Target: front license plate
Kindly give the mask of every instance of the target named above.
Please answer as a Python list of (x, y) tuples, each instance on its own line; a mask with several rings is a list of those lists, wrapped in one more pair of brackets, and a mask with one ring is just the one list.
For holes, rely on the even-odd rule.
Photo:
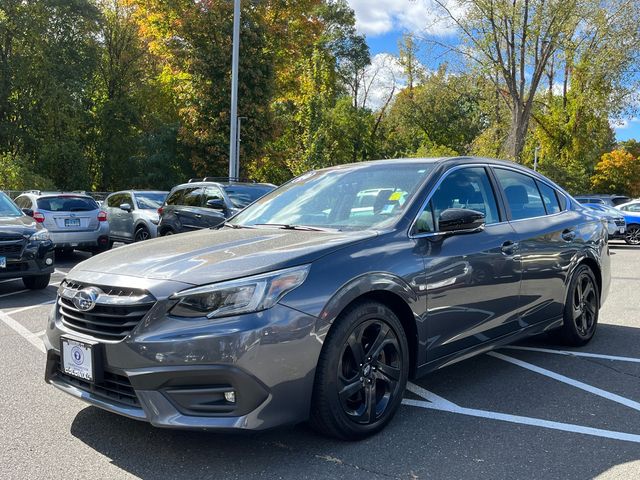
[(93, 357), (92, 345), (87, 343), (64, 337), (61, 337), (62, 363), (63, 371), (67, 374), (90, 382), (94, 382)]
[(80, 219), (65, 219), (64, 221), (65, 227), (79, 227), (80, 225)]
[(625, 228), (620, 228), (619, 232), (620, 234), (624, 234), (625, 232)]
[(2, 256), (0, 256), (0, 268), (6, 268), (6, 257)]

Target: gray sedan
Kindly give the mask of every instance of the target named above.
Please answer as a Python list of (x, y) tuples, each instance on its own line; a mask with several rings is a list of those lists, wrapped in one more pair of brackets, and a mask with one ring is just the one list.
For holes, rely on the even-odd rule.
[(157, 227), (159, 220), (158, 208), (163, 204), (168, 192), (161, 191), (129, 190), (112, 193), (105, 200), (103, 206), (106, 212), (111, 226), (110, 237), (110, 245), (115, 241), (130, 243), (157, 237)]

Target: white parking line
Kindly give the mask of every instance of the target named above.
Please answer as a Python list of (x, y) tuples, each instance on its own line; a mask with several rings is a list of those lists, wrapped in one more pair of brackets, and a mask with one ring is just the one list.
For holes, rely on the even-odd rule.
[(453, 413), (475, 417), (495, 420), (556, 430), (618, 440), (640, 443), (640, 435), (588, 427), (578, 425), (552, 421), (531, 417), (513, 415), (496, 412), (461, 407), (448, 401), (444, 403), (407, 399), (403, 399), (402, 403), (405, 405), (428, 409)]
[(22, 312), (37, 308), (43, 306), (54, 304), (57, 301), (54, 299), (49, 301), (40, 303), (39, 304), (22, 307), (16, 309), (10, 310), (7, 312), (10, 316), (11, 315)]
[(544, 353), (548, 353), (569, 356), (592, 358), (605, 359), (605, 360), (618, 361), (634, 363), (640, 363), (640, 359), (631, 357), (616, 356), (583, 352), (560, 350), (541, 348), (534, 347), (516, 346), (513, 345), (509, 346), (501, 347), (501, 349), (506, 349), (528, 351)]
[(0, 320), (6, 325), (28, 341), (44, 354), (46, 351), (42, 340), (35, 334), (30, 331), (10, 316), (4, 312), (0, 311)]
[(486, 354), (491, 356), (548, 377), (609, 400), (623, 405), (640, 412), (640, 403), (590, 385), (543, 368), (537, 366), (527, 362), (495, 352), (490, 352)]
[[(33, 290), (25, 289), (21, 289), (23, 290), (19, 290), (2, 294), (0, 294), (0, 298), (16, 295), (23, 293), (32, 291)], [(48, 287), (57, 286), (59, 286), (61, 282), (52, 282), (54, 283), (49, 283)]]

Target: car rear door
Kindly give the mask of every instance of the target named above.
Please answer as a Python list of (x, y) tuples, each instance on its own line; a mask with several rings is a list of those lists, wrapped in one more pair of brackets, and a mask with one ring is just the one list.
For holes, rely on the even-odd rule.
[[(513, 228), (505, 219), (499, 200), (494, 191), (495, 187), (486, 166), (473, 166), (456, 167), (448, 171), (438, 185), (415, 223), (414, 234), (420, 240), (424, 253), (427, 298), (428, 346), (427, 360), (432, 361), (479, 345), (514, 331), (518, 328), (517, 323), (521, 271)], [(485, 214), (486, 222), (484, 229), (475, 233), (444, 235), (438, 232), (438, 218), (443, 211), (450, 208), (461, 208), (479, 211)]]
[(564, 306), (567, 279), (572, 261), (580, 248), (580, 213), (566, 209), (567, 201), (563, 194), (550, 185), (523, 172), (505, 167), (492, 167), (508, 210), (510, 222), (517, 235), (518, 249), (522, 260), (521, 313), (521, 321), (524, 327), (562, 316)]
[(202, 228), (203, 207), (204, 189), (201, 185), (192, 187), (185, 188), (182, 196), (181, 205), (176, 205), (173, 210), (181, 225), (181, 232), (194, 230)]

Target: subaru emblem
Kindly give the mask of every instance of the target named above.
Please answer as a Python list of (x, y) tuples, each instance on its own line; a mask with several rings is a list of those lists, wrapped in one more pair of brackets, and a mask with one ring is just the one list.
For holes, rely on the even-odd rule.
[(80, 311), (84, 312), (92, 310), (95, 306), (97, 299), (101, 292), (100, 290), (94, 287), (89, 287), (79, 291), (73, 296), (72, 301), (75, 307)]

